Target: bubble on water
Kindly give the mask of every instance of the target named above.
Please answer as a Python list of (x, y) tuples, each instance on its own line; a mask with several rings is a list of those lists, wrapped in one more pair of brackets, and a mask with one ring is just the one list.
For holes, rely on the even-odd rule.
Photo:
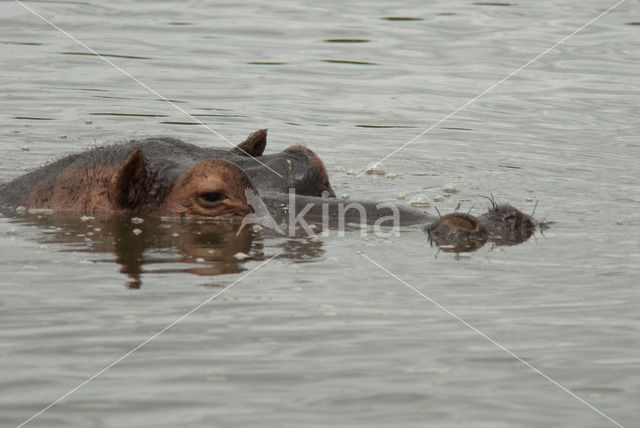
[(368, 165), (366, 169), (366, 174), (371, 175), (381, 175), (383, 176), (387, 174), (387, 172), (384, 166), (381, 162), (373, 162)]
[(258, 224), (254, 224), (253, 226), (252, 224), (252, 230), (255, 232), (259, 232), (263, 230), (264, 228), (264, 227)]
[(142, 230), (138, 228), (136, 228), (131, 231), (136, 235), (140, 235), (142, 232)]
[(434, 203), (435, 202), (441, 202), (445, 200), (445, 197), (442, 195), (438, 195), (433, 198)]
[(204, 263), (205, 261), (205, 259), (201, 257), (197, 257), (195, 261), (198, 263)]
[(19, 231), (18, 230), (14, 228), (11, 228), (7, 230), (6, 234), (10, 236), (15, 236), (19, 235)]
[(420, 194), (419, 194), (410, 199), (408, 203), (409, 205), (420, 208), (426, 208), (431, 206), (431, 203), (429, 199), (426, 195)]
[(24, 146), (20, 149), (23, 151), (29, 151), (32, 149), (28, 146)]
[(26, 207), (22, 206), (18, 206), (15, 210), (17, 214), (22, 214), (26, 212)]
[(453, 194), (459, 193), (459, 189), (457, 188), (455, 184), (449, 183), (444, 186), (443, 191), (444, 193)]
[(39, 269), (37, 266), (29, 265), (24, 265), (23, 268), (23, 270), (28, 271), (35, 271)]
[(90, 221), (95, 219), (94, 217), (90, 216), (88, 216), (84, 215), (80, 217), (80, 220), (84, 222)]
[(132, 217), (131, 219), (131, 223), (136, 224), (140, 224), (144, 222), (145, 221), (141, 218), (137, 217)]

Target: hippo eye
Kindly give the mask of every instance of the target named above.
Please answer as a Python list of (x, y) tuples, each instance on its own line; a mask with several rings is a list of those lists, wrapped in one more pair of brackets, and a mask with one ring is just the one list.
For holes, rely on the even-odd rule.
[(217, 192), (208, 192), (198, 195), (199, 202), (203, 205), (208, 206), (213, 205), (228, 198), (223, 193)]

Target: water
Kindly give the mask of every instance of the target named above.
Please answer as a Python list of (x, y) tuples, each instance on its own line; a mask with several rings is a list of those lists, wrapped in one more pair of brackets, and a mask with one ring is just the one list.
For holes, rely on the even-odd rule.
[[(458, 256), (431, 249), (422, 230), (408, 228), (392, 240), (354, 231), (313, 240), (249, 231), (236, 240), (228, 226), (195, 225), (40, 217), (0, 218), (0, 336), (0, 425), (16, 426), (206, 300), (233, 287), (25, 425), (54, 427), (293, 426), (600, 427), (614, 424), (367, 260), (366, 256), (534, 366), (621, 425), (634, 426), (640, 416), (639, 302), (640, 226), (638, 91), (640, 26), (636, 25), (640, 2), (629, 0), (382, 163), (385, 174), (357, 176), (367, 165), (376, 162), (611, 6), (606, 1), (521, 3), (499, 6), (457, 1), (382, 5), (372, 2), (262, 2), (247, 6), (193, 2), (32, 2), (24, 3), (235, 143), (257, 128), (269, 128), (269, 153), (303, 142), (323, 157), (338, 196), (390, 201), (420, 201), (450, 213), (458, 204), (478, 215), (487, 209), (489, 194), (529, 212), (539, 200), (536, 217), (556, 222), (550, 230), (516, 247), (489, 247)], [(1, 182), (70, 152), (133, 137), (168, 134), (193, 143), (222, 147), (227, 143), (15, 3), (4, 1), (0, 10)]]

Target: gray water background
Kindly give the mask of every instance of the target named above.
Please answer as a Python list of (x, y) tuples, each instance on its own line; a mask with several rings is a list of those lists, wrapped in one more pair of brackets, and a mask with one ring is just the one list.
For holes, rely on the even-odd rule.
[[(606, 1), (522, 2), (499, 6), (460, 1), (383, 3), (373, 2), (167, 2), (29, 2), (25, 3), (155, 90), (236, 143), (257, 128), (269, 128), (269, 153), (302, 142), (323, 158), (338, 196), (404, 202), (420, 196), (447, 213), (458, 204), (478, 215), (487, 209), (486, 194), (530, 212), (538, 199), (537, 217), (556, 222), (551, 229), (519, 246), (490, 248), (458, 256), (431, 249), (422, 231), (410, 228), (391, 240), (353, 231), (316, 240), (257, 234), (236, 274), (196, 275), (186, 271), (198, 264), (180, 258), (171, 246), (149, 251), (140, 289), (130, 289), (113, 252), (96, 251), (93, 245), (47, 240), (49, 226), (0, 216), (0, 426), (16, 426), (282, 249), (288, 254), (271, 262), (25, 426), (68, 427), (280, 426), (601, 427), (613, 424), (366, 260), (370, 257), (624, 426), (636, 426), (640, 417), (640, 293), (638, 285), (640, 258), (640, 127), (638, 121), (640, 62), (640, 2), (629, 0), (383, 163), (387, 175), (353, 175), (412, 138), (614, 4)], [(0, 182), (66, 154), (132, 137), (171, 135), (192, 143), (223, 147), (226, 143), (86, 50), (14, 2), (0, 2)], [(452, 195), (443, 191), (450, 184), (460, 191)]]

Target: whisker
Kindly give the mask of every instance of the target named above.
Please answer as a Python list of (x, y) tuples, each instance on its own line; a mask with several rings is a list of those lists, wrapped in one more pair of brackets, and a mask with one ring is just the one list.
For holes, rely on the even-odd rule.
[(473, 203), (471, 207), (469, 209), (467, 213), (469, 216), (470, 214), (470, 213), (475, 206), (475, 203)]
[(539, 201), (540, 200), (536, 200), (532, 213), (531, 212), (530, 216), (533, 217), (537, 208)]
[(490, 193), (491, 197), (486, 196), (484, 195), (480, 195), (480, 197), (482, 197), (490, 201), (492, 209), (494, 209), (497, 207), (493, 193)]

